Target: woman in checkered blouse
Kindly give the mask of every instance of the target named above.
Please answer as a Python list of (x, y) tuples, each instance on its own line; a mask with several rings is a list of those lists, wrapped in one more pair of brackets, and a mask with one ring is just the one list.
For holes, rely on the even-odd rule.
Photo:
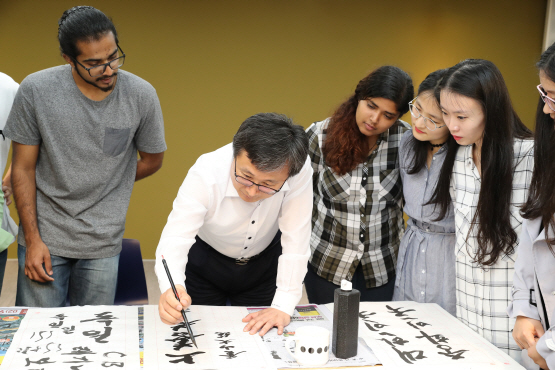
[(440, 216), (444, 216), (452, 200), (455, 212), (456, 240), (455, 254), (456, 260), (456, 314), (461, 321), (517, 360), (521, 362), (521, 351), (510, 334), (514, 322), (506, 315), (506, 307), (510, 301), (516, 248), (523, 218), (519, 212), (521, 205), (526, 201), (533, 168), (533, 143), (530, 132), (521, 121), (513, 109), (505, 82), (498, 68), (487, 60), (468, 59), (450, 68), (440, 84), (438, 91), (444, 120), (454, 138), (461, 147), (457, 151), (447, 155), (443, 165), (449, 170), (442, 171), (433, 199), (441, 206)]
[(555, 44), (552, 44), (542, 55), (538, 63), (540, 83), (537, 87), (540, 95), (536, 119), (535, 148), (535, 164), (528, 199), (522, 210), (524, 219), (513, 283), (512, 302), (508, 309), (509, 315), (517, 320), (512, 335), (520, 347), (526, 350), (528, 356), (544, 369), (555, 369), (555, 277), (555, 193), (553, 188), (555, 181), (555, 113)]
[(407, 73), (394, 66), (384, 66), (375, 70), (359, 82), (354, 93), (335, 112), (331, 118), (315, 123), (308, 128), (309, 142), (309, 153), (313, 170), (314, 203), (312, 217), (311, 252), (305, 284), (309, 302), (321, 304), (332, 302), (335, 290), (343, 279), (353, 281), (353, 288), (360, 290), (362, 301), (390, 301), (393, 293), (397, 252), (402, 232), (402, 193), (398, 161), (398, 149), (402, 134), (409, 129), (409, 125), (398, 119), (406, 112), (414, 93), (412, 81)]

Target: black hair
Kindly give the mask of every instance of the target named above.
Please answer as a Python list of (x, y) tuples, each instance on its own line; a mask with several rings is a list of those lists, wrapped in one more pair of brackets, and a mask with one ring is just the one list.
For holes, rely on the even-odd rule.
[(290, 177), (294, 176), (300, 172), (308, 157), (308, 150), (309, 142), (308, 137), (303, 127), (295, 124), (288, 116), (275, 113), (260, 113), (247, 118), (241, 125), (233, 139), (233, 154), (235, 158), (244, 150), (254, 166), (259, 170), (265, 172), (277, 171), (287, 165)]
[[(476, 59), (467, 59), (450, 68), (445, 75), (436, 90), (436, 96), (439, 101), (440, 91), (455, 93), (475, 100), (481, 105), (484, 115), (485, 126), (482, 140), (481, 157), (481, 185), (476, 213), (473, 215), (467, 240), (473, 229), (477, 228), (477, 239), (478, 247), (474, 258), (475, 262), (485, 266), (494, 265), (501, 256), (513, 254), (518, 238), (511, 224), (511, 215), (510, 211), (513, 181), (514, 161), (514, 138), (522, 139), (531, 137), (531, 132), (522, 122), (513, 108), (505, 82), (498, 68), (491, 61)], [(446, 214), (452, 201), (449, 191), (456, 150), (446, 156), (436, 188), (430, 202), (440, 205), (438, 220), (442, 219)]]
[[(428, 153), (430, 150), (429, 142), (425, 141), (421, 141), (414, 138), (408, 142), (408, 151), (413, 154), (408, 165), (407, 174), (416, 174), (420, 172), (426, 163)], [(446, 73), (447, 69), (440, 69), (429, 74), (422, 82), (419, 87), (417, 96), (423, 94), (430, 94), (439, 108), (439, 104), (434, 94), (434, 92), (444, 74)], [(447, 141), (455, 141), (450, 134)]]
[(396, 66), (382, 66), (373, 71), (359, 82), (353, 95), (340, 105), (330, 119), (327, 131), (327, 135), (322, 150), (326, 164), (334, 170), (337, 174), (342, 175), (353, 170), (359, 164), (365, 161), (370, 151), (368, 137), (361, 133), (356, 123), (356, 112), (360, 101), (372, 98), (383, 98), (393, 101), (400, 116), (408, 112), (408, 104), (412, 99), (414, 92), (412, 80), (408, 74)]
[[(552, 188), (555, 183), (555, 162), (553, 159), (555, 155), (555, 122), (549, 115), (542, 112), (545, 105), (541, 97), (539, 97), (536, 115), (536, 126), (534, 138), (534, 167), (527, 200), (521, 210), (521, 215), (526, 219), (530, 219), (541, 218), (546, 240), (552, 254), (555, 254), (553, 247), (555, 244), (555, 238), (550, 238), (548, 234), (549, 227), (555, 231), (555, 193)], [(542, 53), (542, 54), (536, 66), (549, 80), (555, 81), (555, 43)]]
[(411, 77), (404, 71), (397, 67), (387, 65), (378, 68), (370, 73), (369, 75), (360, 81), (355, 90), (356, 106), (360, 100), (364, 100), (370, 98), (383, 98), (388, 99), (394, 102), (398, 111), (401, 116), (408, 112), (408, 103), (412, 100), (414, 93), (414, 89)]
[(82, 41), (94, 41), (98, 40), (111, 32), (114, 36), (116, 44), (119, 44), (116, 30), (112, 20), (99, 10), (89, 6), (78, 6), (65, 10), (58, 22), (58, 38), (61, 54), (66, 55), (75, 61), (81, 52), (77, 47), (77, 42)]

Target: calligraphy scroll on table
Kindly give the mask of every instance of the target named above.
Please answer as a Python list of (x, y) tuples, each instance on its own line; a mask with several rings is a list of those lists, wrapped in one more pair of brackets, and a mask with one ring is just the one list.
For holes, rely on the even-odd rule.
[[(502, 368), (507, 370), (524, 369), (515, 360), (459, 321), (436, 304), (430, 303), (404, 302), (361, 302), (359, 317), (359, 336), (364, 338), (366, 342), (381, 361), (385, 369), (389, 368), (400, 369), (448, 369), (452, 370), (463, 369), (489, 369)], [(327, 305), (328, 309), (333, 310), (333, 304)]]
[(80, 307), (46, 308), (30, 308), (22, 321), (2, 364), (2, 370), (16, 369), (69, 370), (82, 370), (112, 367), (127, 369), (136, 369), (140, 366), (138, 320), (138, 308), (125, 306), (86, 306)]
[(251, 369), (262, 370), (272, 370), (276, 368), (271, 356), (264, 347), (262, 339), (259, 335), (252, 335), (242, 330), (246, 324), (241, 321), (248, 313), (247, 308), (239, 307), (192, 306), (187, 310), (187, 315), (198, 349), (193, 344), (184, 324), (170, 326), (161, 322), (157, 306), (145, 306), (144, 347), (144, 368), (149, 370), (184, 369), (206, 369), (247, 370)]

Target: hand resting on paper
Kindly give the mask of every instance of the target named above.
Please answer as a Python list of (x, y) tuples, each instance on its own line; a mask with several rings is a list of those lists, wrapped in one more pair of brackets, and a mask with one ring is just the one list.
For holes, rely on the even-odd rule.
[(259, 332), (260, 337), (264, 335), (272, 328), (277, 326), (279, 335), (283, 334), (284, 328), (286, 326), (290, 323), (290, 316), (282, 311), (274, 308), (269, 308), (252, 313), (246, 316), (242, 321), (248, 323), (243, 330), (244, 332), (249, 331), (249, 334), (253, 335)]
[(185, 288), (181, 285), (176, 285), (176, 289), (180, 298), (179, 302), (176, 298), (171, 288), (166, 291), (160, 296), (159, 305), (159, 314), (161, 319), (165, 324), (172, 325), (178, 324), (178, 323), (184, 321), (180, 310), (188, 308), (191, 304), (191, 297), (186, 292)]
[(527, 349), (532, 346), (534, 346), (539, 338), (544, 335), (544, 330), (542, 325), (540, 321), (523, 316), (518, 316), (516, 320), (512, 335), (518, 345), (522, 349)]

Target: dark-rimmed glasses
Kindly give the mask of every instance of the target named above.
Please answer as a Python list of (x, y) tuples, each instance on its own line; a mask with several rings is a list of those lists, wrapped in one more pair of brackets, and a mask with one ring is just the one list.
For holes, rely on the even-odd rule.
[(420, 111), (413, 103), (417, 98), (417, 97), (410, 102), (409, 103), (409, 110), (411, 114), (414, 119), (415, 120), (421, 117), (423, 118), (425, 125), (426, 126), (428, 130), (433, 131), (439, 128), (445, 127), (445, 125), (439, 126), (438, 126), (436, 122), (430, 118), (423, 116)]
[(256, 185), (257, 186), (259, 191), (266, 194), (271, 195), (273, 195), (279, 192), (287, 180), (287, 178), (284, 182), (280, 188), (276, 190), (266, 186), (257, 184), (245, 178), (238, 175), (237, 176), (236, 169), (236, 158), (235, 161), (235, 168), (234, 170), (235, 178), (238, 183), (247, 187), (252, 187), (250, 186)]
[(88, 72), (91, 77), (97, 77), (102, 76), (105, 72), (108, 66), (114, 71), (121, 67), (124, 63), (125, 59), (125, 54), (118, 44), (117, 47), (121, 52), (122, 54), (121, 56), (110, 61), (106, 63), (97, 65), (93, 67), (88, 68), (79, 62), (74, 58), (72, 59), (77, 63), (84, 69)]
[(544, 103), (546, 103), (551, 110), (554, 111), (555, 111), (555, 100), (551, 98), (546, 95), (541, 84), (540, 84), (536, 86)]

